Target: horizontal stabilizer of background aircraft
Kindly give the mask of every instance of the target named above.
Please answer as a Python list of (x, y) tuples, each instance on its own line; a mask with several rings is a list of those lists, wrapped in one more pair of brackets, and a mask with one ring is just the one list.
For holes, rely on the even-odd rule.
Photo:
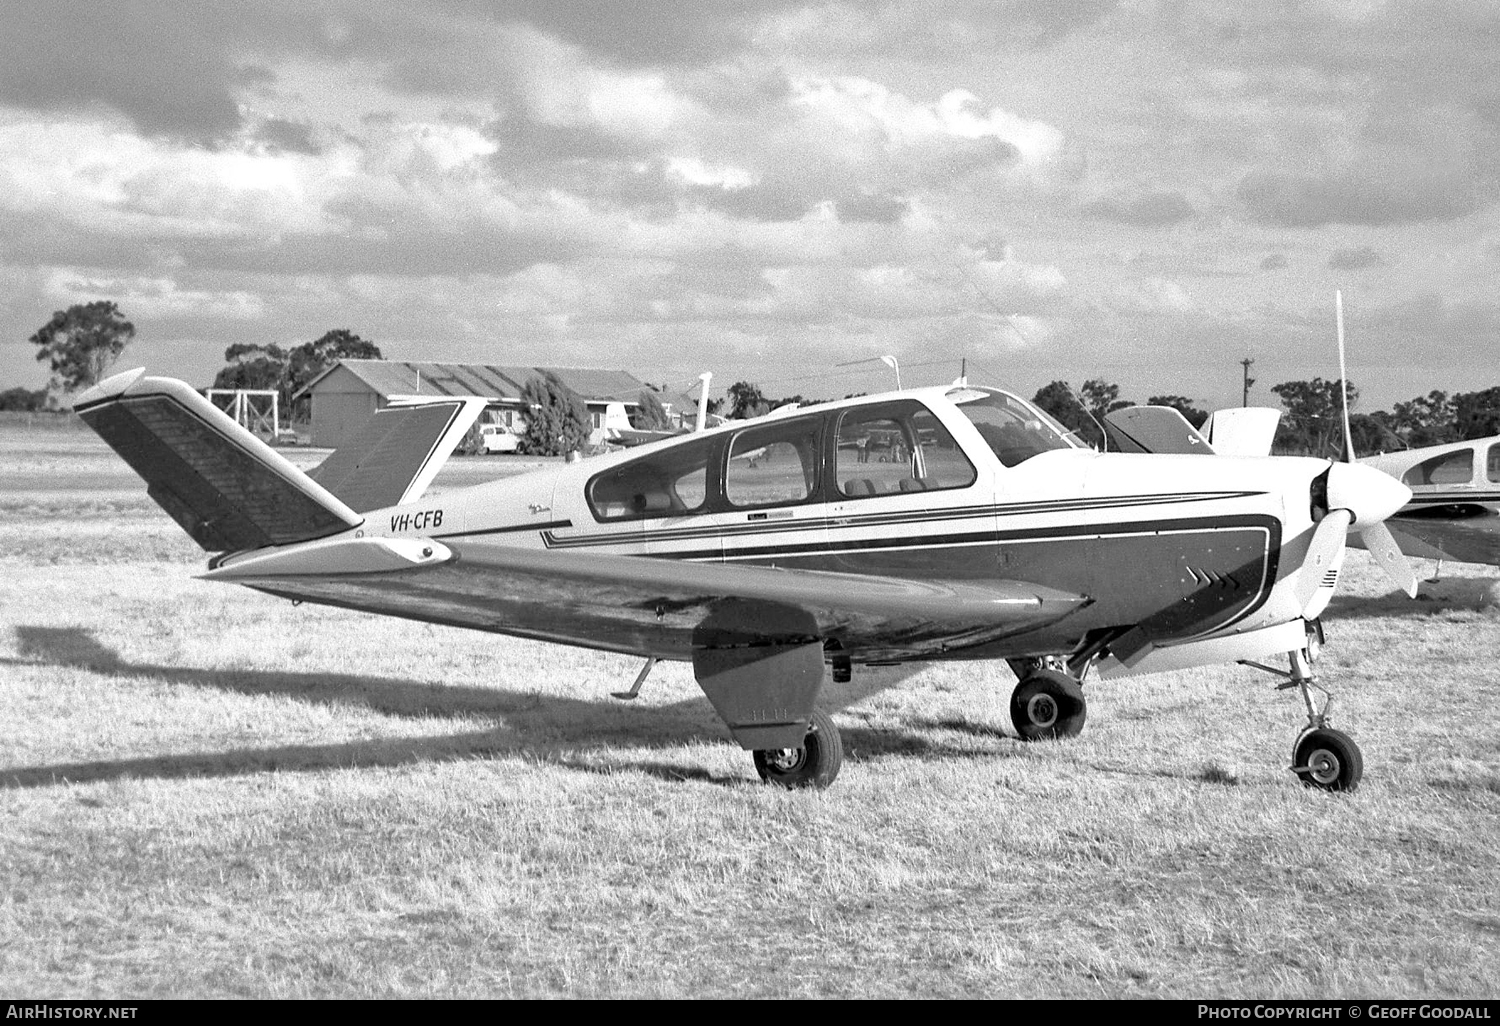
[[(1200, 460), (1191, 456), (1093, 452), (1036, 406), (1009, 392), (963, 385), (908, 390), (817, 404), (434, 496), (420, 494), (426, 471), (459, 423), (430, 413), (369, 431), (364, 457), (345, 456), (310, 476), (297, 470), (182, 383), (129, 372), (81, 395), (77, 411), (148, 483), (148, 492), (213, 555), (205, 576), (291, 599), (629, 654), (646, 659), (627, 698), (636, 695), (657, 659), (688, 660), (704, 693), (764, 779), (786, 786), (825, 786), (843, 761), (839, 730), (820, 703), (825, 676), (846, 681), (857, 667), (942, 660), (1005, 660), (1018, 678), (1009, 698), (1012, 724), (1022, 740), (1073, 737), (1087, 721), (1084, 682), (1095, 668), (1133, 672), (1173, 668), (1286, 656), (1288, 671), (1269, 671), (1302, 694), (1309, 717), (1294, 746), (1292, 771), (1309, 786), (1343, 791), (1357, 786), (1363, 761), (1352, 738), (1332, 728), (1311, 697), (1322, 613), (1337, 586), (1348, 530), (1371, 532), (1410, 498), (1410, 489), (1370, 467), (1290, 456)], [(362, 482), (379, 465), (400, 483), (382, 492)], [(368, 505), (384, 494), (401, 498), (379, 509)]]
[(1133, 406), (1107, 413), (1104, 419), (1111, 441), (1119, 452), (1194, 455), (1213, 455), (1215, 451), (1206, 438), (1186, 420), (1180, 411), (1173, 407), (1155, 406)]
[(1281, 414), (1278, 409), (1262, 407), (1231, 407), (1212, 412), (1202, 428), (1202, 433), (1216, 454), (1230, 456), (1266, 456), (1270, 454)]

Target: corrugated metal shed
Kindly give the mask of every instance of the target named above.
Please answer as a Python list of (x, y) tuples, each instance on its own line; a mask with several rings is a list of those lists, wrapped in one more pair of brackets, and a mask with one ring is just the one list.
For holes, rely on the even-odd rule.
[(456, 363), (347, 359), (336, 362), (293, 396), (313, 395), (312, 444), (339, 448), (363, 430), (368, 419), (394, 396), (477, 396), (487, 398), (499, 409), (521, 407), (520, 396), (526, 381), (549, 370), (589, 405), (597, 434), (601, 434), (606, 403), (619, 403), (629, 408), (637, 405), (639, 394), (648, 387), (628, 372), (581, 368), (558, 368)]

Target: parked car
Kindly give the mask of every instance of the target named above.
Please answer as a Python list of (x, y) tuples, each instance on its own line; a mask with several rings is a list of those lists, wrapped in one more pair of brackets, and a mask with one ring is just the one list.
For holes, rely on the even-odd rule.
[(481, 429), (481, 439), (484, 453), (489, 454), (514, 453), (518, 451), (519, 443), (519, 438), (503, 424), (486, 424)]

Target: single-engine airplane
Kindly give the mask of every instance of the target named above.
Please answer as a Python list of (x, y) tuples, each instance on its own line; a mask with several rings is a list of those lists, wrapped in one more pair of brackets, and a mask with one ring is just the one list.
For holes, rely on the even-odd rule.
[(1360, 462), (1388, 473), (1412, 489), (1412, 500), (1392, 517), (1387, 526), (1407, 556), (1500, 566), (1500, 435), (1365, 457)]
[[(76, 412), (146, 480), (149, 493), (211, 556), (204, 579), (241, 584), (276, 596), (645, 657), (629, 696), (635, 696), (657, 659), (690, 660), (699, 685), (763, 779), (790, 787), (831, 784), (843, 759), (839, 730), (818, 704), (826, 666), (842, 681), (858, 666), (936, 660), (1006, 659), (1018, 678), (1009, 703), (1014, 728), (1023, 740), (1076, 736), (1087, 719), (1083, 679), (1240, 660), (1274, 674), (1302, 695), (1308, 720), (1294, 743), (1292, 769), (1310, 787), (1348, 791), (1363, 774), (1359, 747), (1329, 723), (1311, 695), (1322, 632), (1318, 619), (1335, 590), (1350, 528), (1373, 534), (1412, 494), (1394, 478), (1368, 467), (1302, 457), (1226, 458), (1092, 452), (1034, 404), (999, 389), (961, 385), (896, 391), (796, 409), (429, 498), (422, 489), (479, 412), (477, 400), (445, 400), (380, 411), (356, 451), (338, 450), (310, 474), (298, 470), (182, 382), (134, 371), (116, 375), (78, 397)], [(898, 457), (882, 462), (859, 458), (874, 438)], [(1284, 653), (1287, 671), (1253, 661)]]

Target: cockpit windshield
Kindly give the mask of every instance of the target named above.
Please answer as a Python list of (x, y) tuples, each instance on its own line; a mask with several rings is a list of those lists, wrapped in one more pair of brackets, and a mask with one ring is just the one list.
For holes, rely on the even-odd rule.
[(1041, 409), (1012, 395), (995, 389), (963, 387), (952, 390), (945, 394), (973, 424), (1004, 466), (1013, 467), (1042, 452), (1051, 450), (1084, 447), (1080, 440)]

